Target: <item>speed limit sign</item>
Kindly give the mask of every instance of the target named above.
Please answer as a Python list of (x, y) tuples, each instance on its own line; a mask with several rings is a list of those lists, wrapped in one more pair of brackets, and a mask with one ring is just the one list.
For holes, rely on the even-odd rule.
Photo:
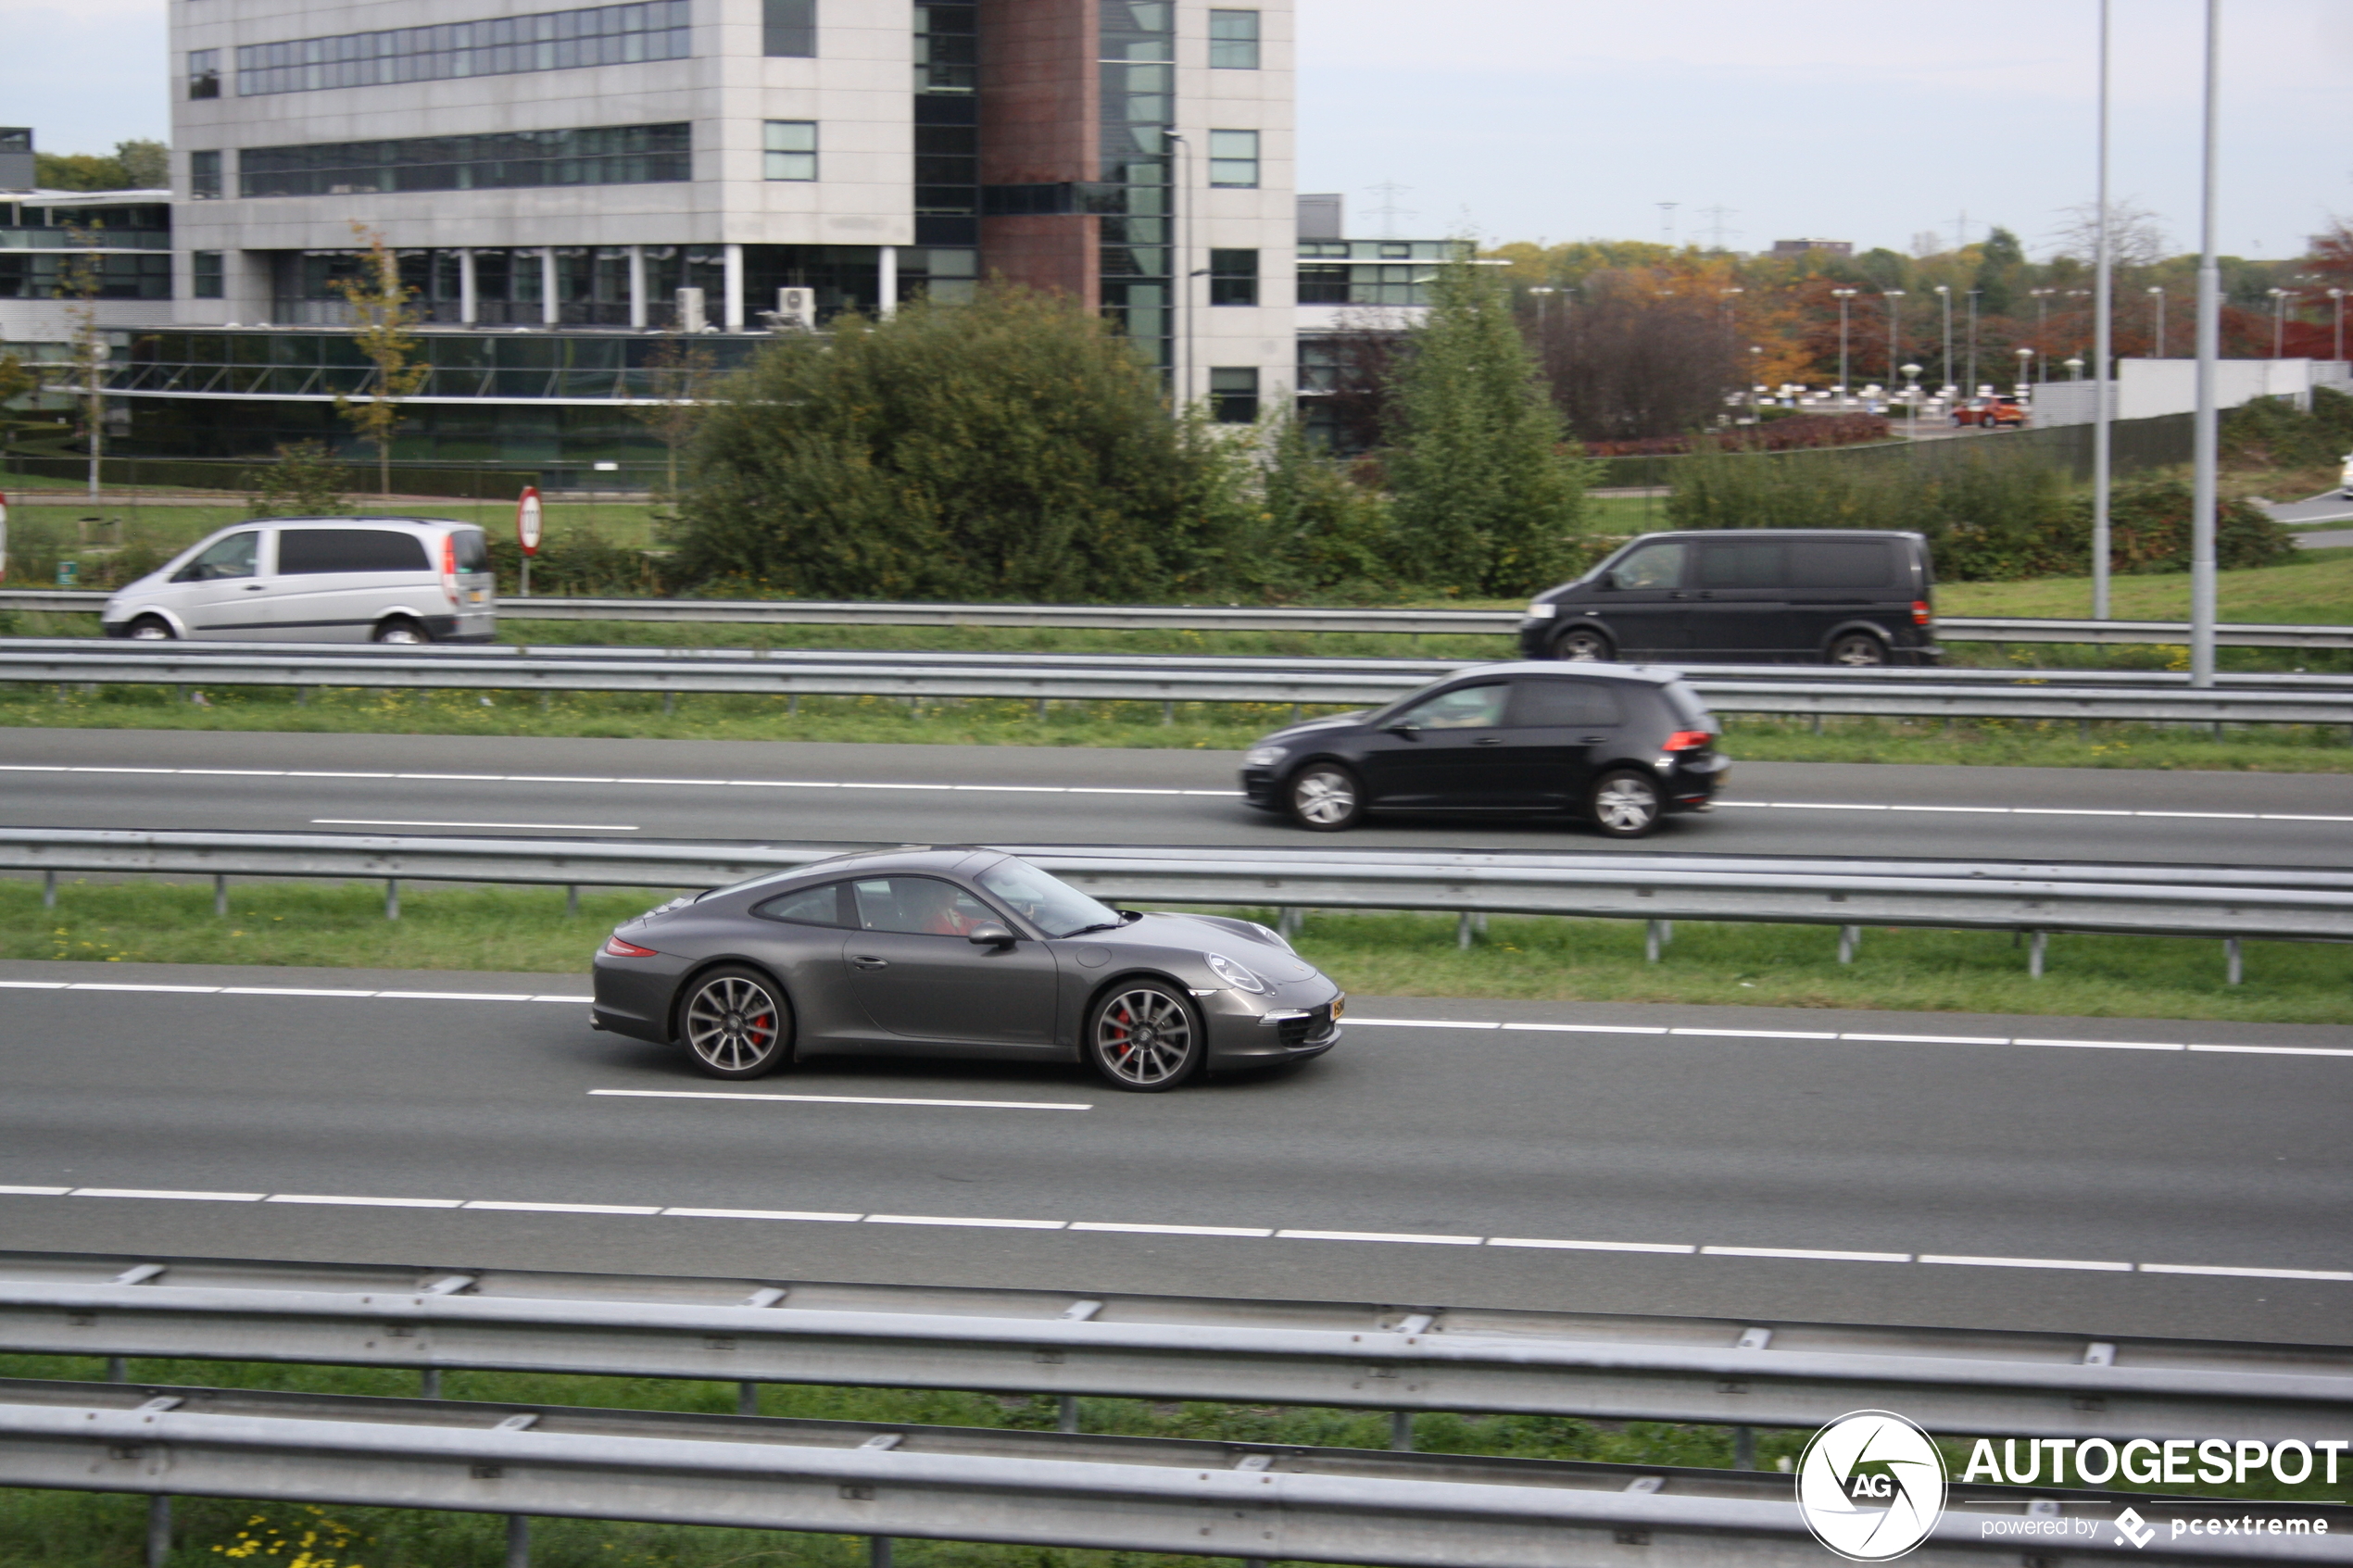
[(542, 506), (540, 496), (535, 486), (526, 486), (522, 493), (517, 510), (517, 536), (521, 550), (527, 556), (535, 555), (542, 538)]

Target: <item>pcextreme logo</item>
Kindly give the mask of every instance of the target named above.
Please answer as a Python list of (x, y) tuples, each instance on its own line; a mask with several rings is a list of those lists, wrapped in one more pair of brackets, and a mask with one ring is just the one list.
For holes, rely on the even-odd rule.
[(1894, 1412), (1868, 1410), (1848, 1413), (1825, 1425), (1807, 1445), (1796, 1469), (1797, 1502), (1810, 1531), (1827, 1549), (1851, 1562), (1875, 1563), (1903, 1557), (1927, 1537), (1944, 1512), (1948, 1478), (1942, 1454), (1920, 1427)]

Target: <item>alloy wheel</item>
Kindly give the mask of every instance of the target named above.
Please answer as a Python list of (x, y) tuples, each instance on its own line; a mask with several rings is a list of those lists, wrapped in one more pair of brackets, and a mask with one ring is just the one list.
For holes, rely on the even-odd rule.
[(683, 1034), (696, 1059), (709, 1072), (726, 1076), (750, 1076), (773, 1065), (780, 1052), (784, 1031), (782, 1008), (767, 987), (748, 975), (729, 972), (710, 978), (698, 989), (685, 1010)]
[(1876, 637), (1863, 633), (1841, 637), (1832, 646), (1830, 656), (1830, 663), (1851, 668), (1863, 668), (1882, 666), (1887, 662), (1886, 650)]
[(1607, 775), (1595, 785), (1592, 804), (1592, 818), (1604, 832), (1616, 836), (1640, 836), (1655, 827), (1661, 814), (1661, 797), (1655, 784), (1632, 771), (1617, 771)]
[(1568, 661), (1604, 661), (1610, 659), (1612, 648), (1606, 636), (1600, 632), (1579, 627), (1565, 633), (1554, 644), (1555, 658)]
[(1180, 1000), (1156, 986), (1140, 986), (1115, 995), (1103, 1003), (1097, 1012), (1093, 1041), (1095, 1060), (1101, 1071), (1118, 1086), (1142, 1090), (1170, 1088), (1190, 1072), (1196, 1060), (1195, 1032), (1189, 1010)]
[(1352, 825), (1359, 812), (1359, 796), (1356, 779), (1345, 770), (1330, 765), (1315, 765), (1303, 771), (1290, 782), (1291, 813), (1302, 825), (1319, 831), (1336, 831)]
[(390, 621), (378, 628), (373, 638), (376, 643), (384, 645), (413, 646), (424, 644), (428, 640), (420, 628), (409, 621)]

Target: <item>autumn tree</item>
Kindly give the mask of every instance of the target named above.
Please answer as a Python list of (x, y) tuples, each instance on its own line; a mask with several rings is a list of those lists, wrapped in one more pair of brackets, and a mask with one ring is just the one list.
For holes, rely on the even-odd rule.
[(381, 233), (355, 221), (352, 232), (367, 244), (357, 276), (330, 282), (349, 305), (354, 320), (354, 339), (373, 368), (361, 397), (335, 395), (335, 408), (377, 451), (381, 495), (391, 496), (389, 465), (392, 442), (401, 424), (401, 403), (422, 388), (431, 374), (431, 363), (414, 358), (420, 345), (412, 329), (418, 318), (411, 302), (414, 291), (400, 280), (396, 257)]

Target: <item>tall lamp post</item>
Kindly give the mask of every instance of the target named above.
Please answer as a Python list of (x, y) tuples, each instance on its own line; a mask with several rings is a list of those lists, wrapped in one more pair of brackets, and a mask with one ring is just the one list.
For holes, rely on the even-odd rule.
[(1762, 345), (1752, 345), (1749, 351), (1750, 409), (1752, 423), (1756, 422), (1758, 418), (1758, 397), (1769, 390), (1755, 379), (1764, 350)]
[(2060, 291), (2052, 288), (2030, 289), (2030, 296), (2036, 300), (2037, 317), (2035, 334), (2037, 351), (2046, 339), (2047, 299)]
[(2200, 258), (2197, 278), (2196, 357), (2194, 451), (2191, 671), (2194, 687), (2209, 688), (2215, 684), (2216, 526), (2219, 444), (2219, 417), (2216, 383), (2220, 334), (2221, 282), (2216, 235), (2220, 71), (2219, 67), (2220, 0), (2206, 0), (2201, 180)]
[(1832, 292), (1839, 301), (1840, 316), (1840, 364), (1837, 392), (1839, 408), (1843, 412), (1847, 406), (1848, 395), (1848, 336), (1850, 302), (1858, 291), (1854, 288), (1836, 288)]
[(2036, 350), (2032, 347), (2021, 346), (2014, 351), (2019, 363), (2018, 379), (2015, 384), (2016, 395), (2022, 398), (2029, 395), (2032, 380), (2032, 364)]
[(2285, 314), (2290, 301), (2297, 296), (2297, 292), (2274, 287), (2269, 291), (2274, 301), (2275, 308), (2275, 320), (2273, 352), (2273, 359), (2283, 358), (2284, 324)]
[(1953, 342), (1951, 303), (1951, 292), (1948, 285), (1939, 284), (1933, 288), (1942, 305), (1943, 325), (1943, 358), (1939, 364), (1944, 384), (1941, 391), (1949, 397), (1954, 388), (1953, 374)]
[(2161, 286), (2150, 286), (2146, 292), (2153, 297), (2155, 315), (2155, 347), (2153, 357), (2160, 359), (2166, 357), (2165, 302), (2166, 290)]
[(1917, 382), (1921, 370), (1918, 364), (1906, 362), (1901, 366), (1898, 372), (1905, 378), (1906, 384), (1903, 395), (1908, 407), (1908, 438), (1917, 441), (1919, 404), (1920, 395)]
[(2334, 303), (2334, 332), (2333, 359), (2341, 364), (2345, 359), (2345, 301), (2347, 291), (2342, 288), (2331, 288), (2326, 292)]
[(1973, 288), (1968, 291), (1967, 370), (1966, 394), (1969, 396), (1977, 395), (1978, 387), (1979, 302), (1982, 289)]
[(1899, 337), (1900, 309), (1898, 303), (1905, 295), (1905, 290), (1883, 290), (1882, 296), (1887, 314), (1889, 378), (1892, 383), (1900, 371), (1897, 365), (1900, 356)]
[(2092, 540), (2093, 618), (2106, 621), (2110, 615), (2110, 537), (2111, 474), (2113, 257), (2108, 190), (2109, 169), (2110, 29), (2111, 0), (2099, 0), (2097, 18), (2097, 118), (2095, 200), (2096, 204), (2094, 366), (2095, 370), (2094, 495)]

